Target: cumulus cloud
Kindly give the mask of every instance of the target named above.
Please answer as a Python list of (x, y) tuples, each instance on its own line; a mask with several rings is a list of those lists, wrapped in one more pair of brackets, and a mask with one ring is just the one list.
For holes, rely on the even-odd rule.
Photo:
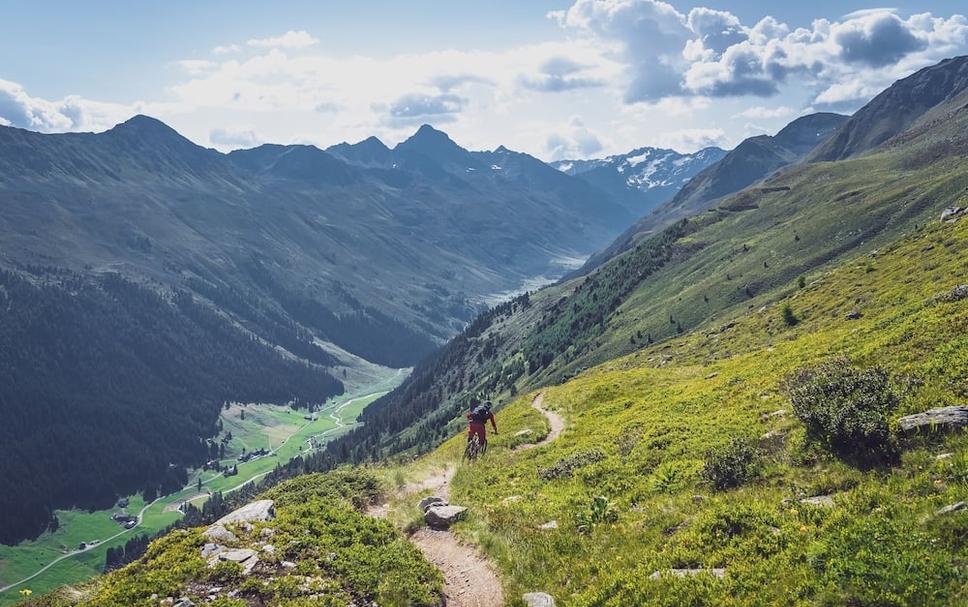
[(544, 92), (559, 92), (585, 88), (602, 86), (606, 83), (600, 79), (577, 75), (585, 70), (587, 66), (566, 57), (557, 56), (550, 58), (538, 67), (538, 75), (525, 75), (520, 78), (521, 85), (529, 89)]
[(552, 160), (575, 159), (584, 159), (592, 157), (603, 149), (603, 145), (596, 134), (587, 128), (579, 116), (572, 116), (564, 130), (548, 135), (545, 142), (545, 150), (547, 157)]
[(493, 86), (496, 84), (493, 80), (479, 75), (467, 73), (457, 73), (453, 74), (442, 74), (433, 76), (427, 83), (438, 89), (443, 93), (447, 93), (451, 91), (470, 84), (476, 84), (489, 86)]
[(232, 127), (227, 128), (216, 128), (211, 130), (209, 134), (209, 141), (214, 146), (223, 149), (229, 149), (248, 148), (256, 146), (263, 142), (261, 138), (251, 129)]
[(385, 108), (385, 121), (396, 126), (401, 126), (431, 122), (439, 124), (454, 121), (463, 108), (466, 100), (456, 94), (428, 94), (412, 93), (401, 96), (388, 104), (377, 104), (376, 109), (381, 110)]
[(931, 64), (944, 57), (968, 50), (968, 21), (964, 16), (936, 17), (927, 12), (903, 18), (891, 9), (873, 9), (851, 13), (836, 21), (818, 19), (808, 28), (793, 28), (769, 16), (752, 25), (744, 25), (737, 16), (725, 11), (696, 7), (684, 14), (661, 0), (576, 0), (569, 9), (549, 14), (563, 27), (595, 41), (625, 64), (625, 101), (653, 103), (668, 97), (698, 95), (717, 97), (750, 95), (764, 97), (774, 96), (795, 75), (800, 83), (813, 89), (821, 103), (847, 103), (861, 98), (846, 99), (848, 81), (857, 95), (882, 88), (915, 68)]
[(248, 40), (246, 44), (253, 47), (274, 48), (302, 48), (312, 46), (317, 44), (320, 41), (304, 30), (290, 30), (278, 36)]
[(214, 54), (219, 55), (229, 54), (238, 52), (242, 50), (241, 46), (237, 44), (231, 44), (229, 45), (220, 45), (213, 48), (212, 51)]
[(75, 95), (68, 96), (58, 101), (52, 101), (30, 95), (17, 83), (0, 79), (0, 118), (6, 126), (11, 126), (44, 132), (78, 131), (85, 130), (97, 131), (106, 129), (136, 113), (136, 107), (90, 101)]
[(654, 145), (671, 148), (680, 152), (687, 153), (712, 146), (723, 147), (728, 147), (728, 139), (724, 130), (720, 128), (691, 128), (677, 130), (663, 133), (658, 136)]
[(791, 116), (797, 111), (790, 107), (781, 105), (776, 107), (758, 106), (753, 106), (733, 115), (734, 118), (759, 119), (768, 119), (783, 118)]

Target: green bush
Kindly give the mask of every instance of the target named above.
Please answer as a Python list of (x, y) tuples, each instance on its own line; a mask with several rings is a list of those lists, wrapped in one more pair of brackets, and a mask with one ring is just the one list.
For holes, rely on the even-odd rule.
[(792, 308), (788, 303), (782, 309), (782, 317), (786, 325), (791, 326), (795, 326), (799, 321)]
[(801, 368), (786, 378), (784, 388), (792, 404), (794, 412), (806, 427), (808, 439), (819, 443), (837, 455), (878, 460), (892, 459), (896, 454), (896, 447), (889, 428), (888, 417), (898, 404), (899, 397), (888, 372), (881, 367), (855, 368), (847, 358), (837, 357), (814, 366)]
[(586, 510), (582, 510), (576, 515), (577, 527), (580, 533), (589, 534), (597, 525), (605, 523), (615, 523), (618, 519), (618, 511), (607, 497), (603, 496), (596, 496)]
[(718, 490), (723, 490), (738, 487), (756, 476), (759, 470), (760, 452), (749, 439), (742, 437), (736, 437), (720, 448), (708, 451), (705, 455), (705, 462), (701, 474), (703, 480)]

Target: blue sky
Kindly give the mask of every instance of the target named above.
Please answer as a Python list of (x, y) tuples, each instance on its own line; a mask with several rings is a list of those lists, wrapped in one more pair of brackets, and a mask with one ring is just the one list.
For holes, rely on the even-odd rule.
[(889, 7), (865, 2), (660, 2), (652, 0), (600, 0), (453, 2), (406, 2), (57, 2), (33, 3), (0, 1), (0, 122), (41, 131), (102, 130), (138, 111), (161, 118), (200, 144), (227, 149), (267, 142), (308, 142), (323, 146), (374, 134), (393, 144), (425, 121), (437, 125), (469, 148), (491, 148), (503, 144), (547, 158), (596, 156), (644, 145), (664, 145), (686, 150), (712, 144), (729, 147), (748, 135), (774, 131), (800, 114), (817, 110), (852, 111), (891, 81), (947, 56), (968, 53), (968, 7), (952, 0), (894, 2)]

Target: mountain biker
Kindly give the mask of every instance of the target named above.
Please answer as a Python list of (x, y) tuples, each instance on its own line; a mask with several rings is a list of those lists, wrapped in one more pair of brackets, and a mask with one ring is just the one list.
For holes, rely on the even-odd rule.
[(482, 403), (480, 399), (476, 397), (472, 397), (470, 403), (470, 409), (466, 416), (468, 420), (468, 443), (476, 436), (482, 448), (486, 448), (487, 443), (486, 430), (485, 424), (490, 421), (495, 435), (498, 434), (495, 417), (492, 411), (492, 404), (489, 400)]

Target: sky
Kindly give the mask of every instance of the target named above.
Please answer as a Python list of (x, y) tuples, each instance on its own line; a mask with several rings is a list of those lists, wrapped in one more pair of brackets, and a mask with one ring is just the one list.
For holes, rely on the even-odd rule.
[(599, 157), (644, 146), (670, 147), (687, 153), (713, 144), (729, 149), (747, 136), (775, 132), (799, 115), (820, 111), (853, 112), (895, 80), (942, 59), (968, 53), (968, 4), (962, 0), (906, 0), (885, 4), (841, 0), (664, 2), (648, 0), (341, 1), (232, 2), (225, 0), (149, 2), (107, 1), (34, 3), (0, 0), (0, 124), (45, 132), (102, 131), (140, 112), (161, 119), (195, 142), (224, 151), (266, 143), (310, 143), (322, 147), (375, 135), (392, 146), (428, 122), (468, 149), (493, 149), (501, 144), (548, 160)]

